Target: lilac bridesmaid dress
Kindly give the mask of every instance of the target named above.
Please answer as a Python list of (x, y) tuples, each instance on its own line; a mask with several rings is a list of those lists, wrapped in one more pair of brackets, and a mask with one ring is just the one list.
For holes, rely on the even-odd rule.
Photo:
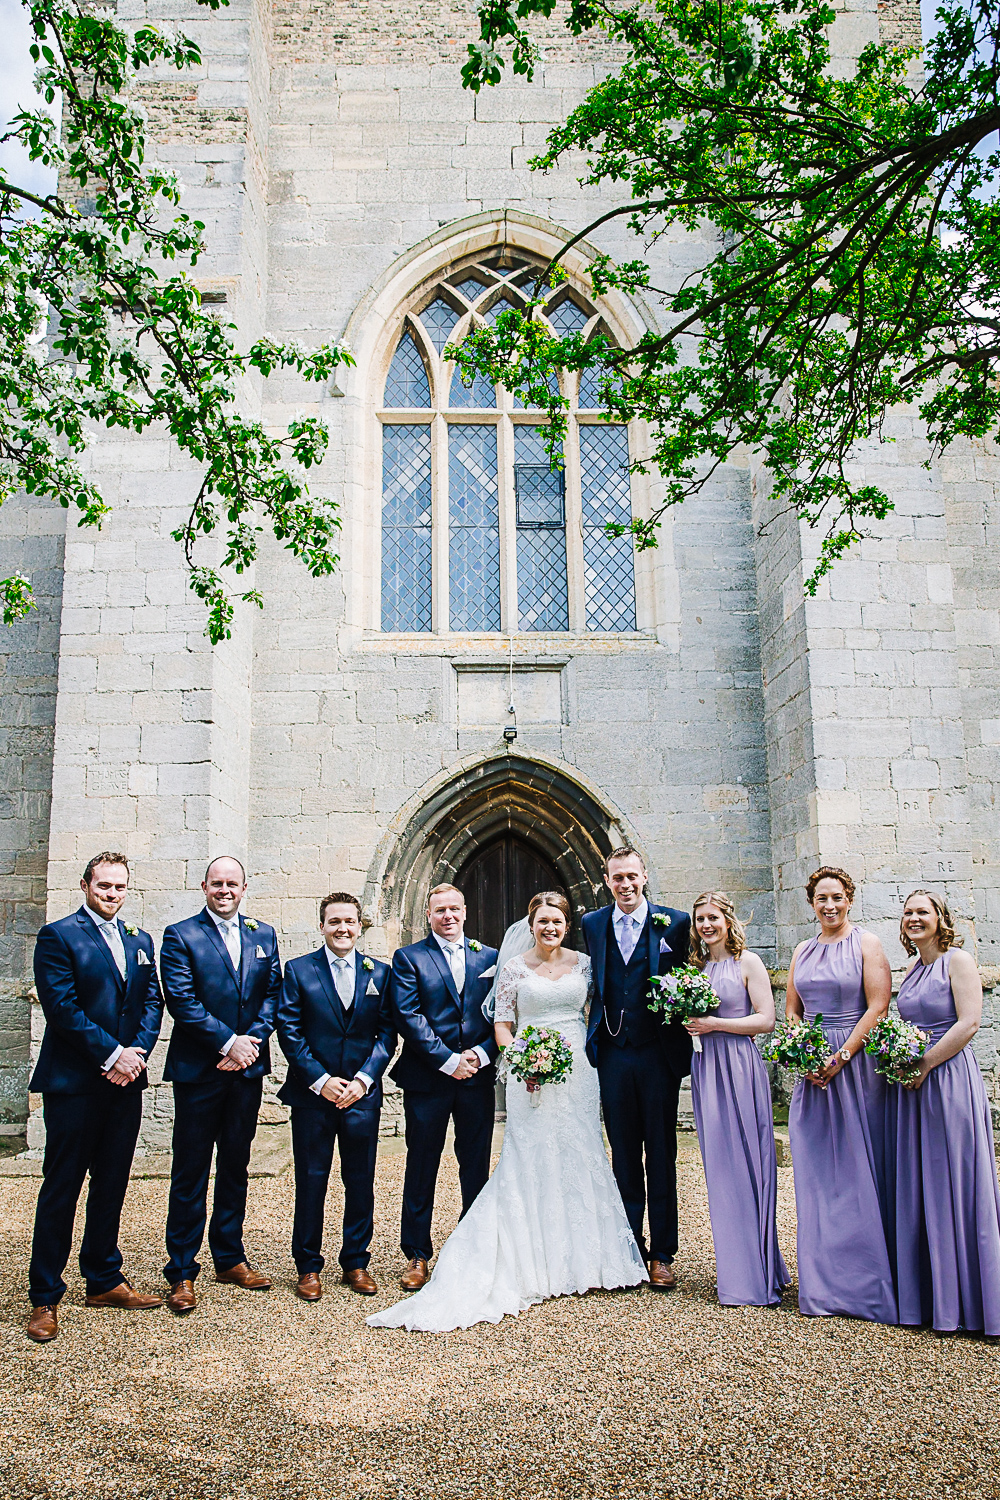
[[(776, 1163), (769, 1076), (751, 1036), (714, 1032), (701, 1038), (703, 1050), (692, 1058), (692, 1100), (706, 1178), (717, 1269), (718, 1299), (724, 1305), (776, 1305), (790, 1279), (778, 1247), (776, 1227)], [(704, 971), (719, 999), (718, 1016), (726, 1018), (747, 1017), (752, 1009), (737, 958), (708, 963)]]
[[(798, 1220), (797, 1246), (800, 1312), (811, 1316), (848, 1315), (885, 1323), (897, 1323), (897, 1309), (887, 1236), (889, 1204), (886, 1183), (886, 1081), (874, 1072), (872, 1059), (860, 1050), (824, 1089), (803, 1079), (795, 1087), (788, 1117)], [(808, 1020), (820, 1015), (832, 1055), (842, 1047), (867, 1006), (863, 990), (861, 932), (856, 927), (837, 944), (810, 940), (795, 962), (794, 981)]]
[[(898, 1087), (896, 1161), (896, 1233), (900, 1321), (909, 1324), (929, 1323), (942, 1332), (963, 1329), (1000, 1335), (1000, 1197), (988, 1099), (978, 1063), (969, 1046), (932, 1070), (918, 1091)], [(901, 1017), (930, 1033), (932, 1046), (957, 1020), (949, 973), (951, 953), (947, 951), (928, 966), (918, 961), (904, 978), (897, 997)]]

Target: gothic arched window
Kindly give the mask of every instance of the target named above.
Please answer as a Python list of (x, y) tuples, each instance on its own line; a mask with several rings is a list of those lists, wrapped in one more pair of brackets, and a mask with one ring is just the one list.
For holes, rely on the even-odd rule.
[[(478, 375), (470, 388), (442, 353), (448, 344), (460, 342), (471, 327), (495, 320), (507, 307), (520, 307), (536, 283), (536, 266), (496, 251), (445, 276), (425, 290), (405, 319), (389, 365), (379, 417), (382, 428), (382, 494), (381, 625), (384, 631), (542, 632), (577, 631), (620, 632), (637, 628), (632, 536), (609, 539), (604, 525), (632, 519), (627, 428), (601, 419), (599, 381), (592, 372), (566, 378), (571, 407), (562, 466), (553, 467), (545, 448), (543, 415), (524, 406), (521, 393), (509, 393)], [(554, 292), (544, 314), (558, 334), (609, 332), (581, 295), (562, 286)]]

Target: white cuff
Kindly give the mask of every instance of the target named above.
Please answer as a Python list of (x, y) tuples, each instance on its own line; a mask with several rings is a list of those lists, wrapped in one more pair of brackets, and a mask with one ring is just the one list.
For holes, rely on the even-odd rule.
[(234, 1033), (224, 1045), (219, 1049), (222, 1056), (227, 1056), (237, 1038), (237, 1034)]
[(366, 1095), (373, 1085), (373, 1082), (369, 1076), (362, 1072), (355, 1073), (355, 1080), (363, 1083)]
[(473, 1049), (479, 1058), (481, 1066), (485, 1068), (490, 1065), (490, 1060), (488, 1055), (481, 1046), (477, 1046)]
[(448, 1060), (440, 1066), (439, 1071), (450, 1077), (457, 1069), (460, 1065), (462, 1060), (461, 1054), (452, 1053)]
[(108, 1072), (114, 1065), (124, 1050), (123, 1045), (119, 1044), (102, 1065), (101, 1072)]
[(326, 1073), (313, 1083), (309, 1085), (310, 1090), (316, 1094), (320, 1095), (324, 1086), (330, 1079), (332, 1075)]

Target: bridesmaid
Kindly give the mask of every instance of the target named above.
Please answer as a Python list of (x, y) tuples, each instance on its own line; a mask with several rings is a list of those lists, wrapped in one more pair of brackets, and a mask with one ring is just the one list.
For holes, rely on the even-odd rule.
[(695, 901), (692, 917), (691, 959), (702, 967), (720, 1001), (717, 1014), (692, 1020), (686, 1030), (703, 1039), (703, 1051), (692, 1058), (692, 1099), (706, 1179), (717, 1268), (718, 1299), (724, 1305), (776, 1306), (790, 1279), (778, 1247), (776, 1227), (776, 1189), (777, 1173), (769, 1076), (752, 1036), (774, 1030), (775, 1009), (769, 976), (760, 958), (746, 948), (746, 935), (729, 898), (723, 892), (706, 892)]
[(975, 960), (961, 950), (946, 901), (934, 891), (916, 890), (906, 900), (899, 933), (906, 952), (919, 955), (901, 983), (897, 1002), (901, 1017), (930, 1033), (930, 1041), (916, 1077), (901, 1090), (898, 1104), (896, 1224), (900, 1321), (909, 1324), (931, 1323), (940, 1332), (964, 1330), (1000, 1336), (1000, 1199), (989, 1106), (980, 1068), (968, 1045), (980, 1026), (983, 990)]
[(891, 994), (891, 970), (878, 938), (853, 926), (848, 916), (855, 893), (854, 880), (842, 869), (824, 865), (811, 876), (805, 889), (820, 925), (820, 934), (795, 948), (789, 975), (785, 1013), (790, 1021), (821, 1016), (831, 1055), (823, 1069), (796, 1084), (788, 1117), (798, 1220), (799, 1311), (811, 1316), (848, 1315), (886, 1323), (897, 1322), (897, 1307), (889, 1249), (886, 1138), (887, 1086), (862, 1048), (870, 1027), (888, 1011)]

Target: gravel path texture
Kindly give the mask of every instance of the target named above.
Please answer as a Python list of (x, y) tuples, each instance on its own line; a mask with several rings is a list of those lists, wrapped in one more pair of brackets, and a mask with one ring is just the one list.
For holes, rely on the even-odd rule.
[[(74, 1261), (56, 1343), (37, 1347), (24, 1338), (26, 1269), (37, 1180), (0, 1180), (0, 1494), (7, 1500), (48, 1497), (203, 1497), (207, 1500), (515, 1500), (641, 1497), (828, 1497), (1000, 1496), (1000, 1351), (982, 1342), (838, 1319), (806, 1320), (796, 1312), (794, 1287), (780, 1309), (726, 1309), (717, 1304), (704, 1182), (695, 1140), (681, 1143), (679, 1291), (666, 1295), (642, 1290), (554, 1300), (511, 1320), (441, 1336), (366, 1328), (364, 1315), (396, 1299), (402, 1154), (380, 1156), (373, 1272), (382, 1286), (378, 1298), (363, 1299), (338, 1284), (339, 1267), (328, 1266), (324, 1300), (313, 1307), (296, 1299), (289, 1243), (293, 1196), (292, 1175), (251, 1181), (247, 1242), (252, 1260), (275, 1277), (272, 1291), (253, 1294), (200, 1279), (201, 1306), (189, 1317), (86, 1309)], [(136, 1179), (131, 1186), (122, 1230), (127, 1274), (141, 1288), (160, 1289), (166, 1182)], [(441, 1173), (436, 1230), (438, 1244), (457, 1219), (457, 1178), (451, 1159)], [(779, 1231), (787, 1262), (795, 1266), (792, 1170), (780, 1171)], [(339, 1224), (340, 1189), (330, 1191), (329, 1223)]]

